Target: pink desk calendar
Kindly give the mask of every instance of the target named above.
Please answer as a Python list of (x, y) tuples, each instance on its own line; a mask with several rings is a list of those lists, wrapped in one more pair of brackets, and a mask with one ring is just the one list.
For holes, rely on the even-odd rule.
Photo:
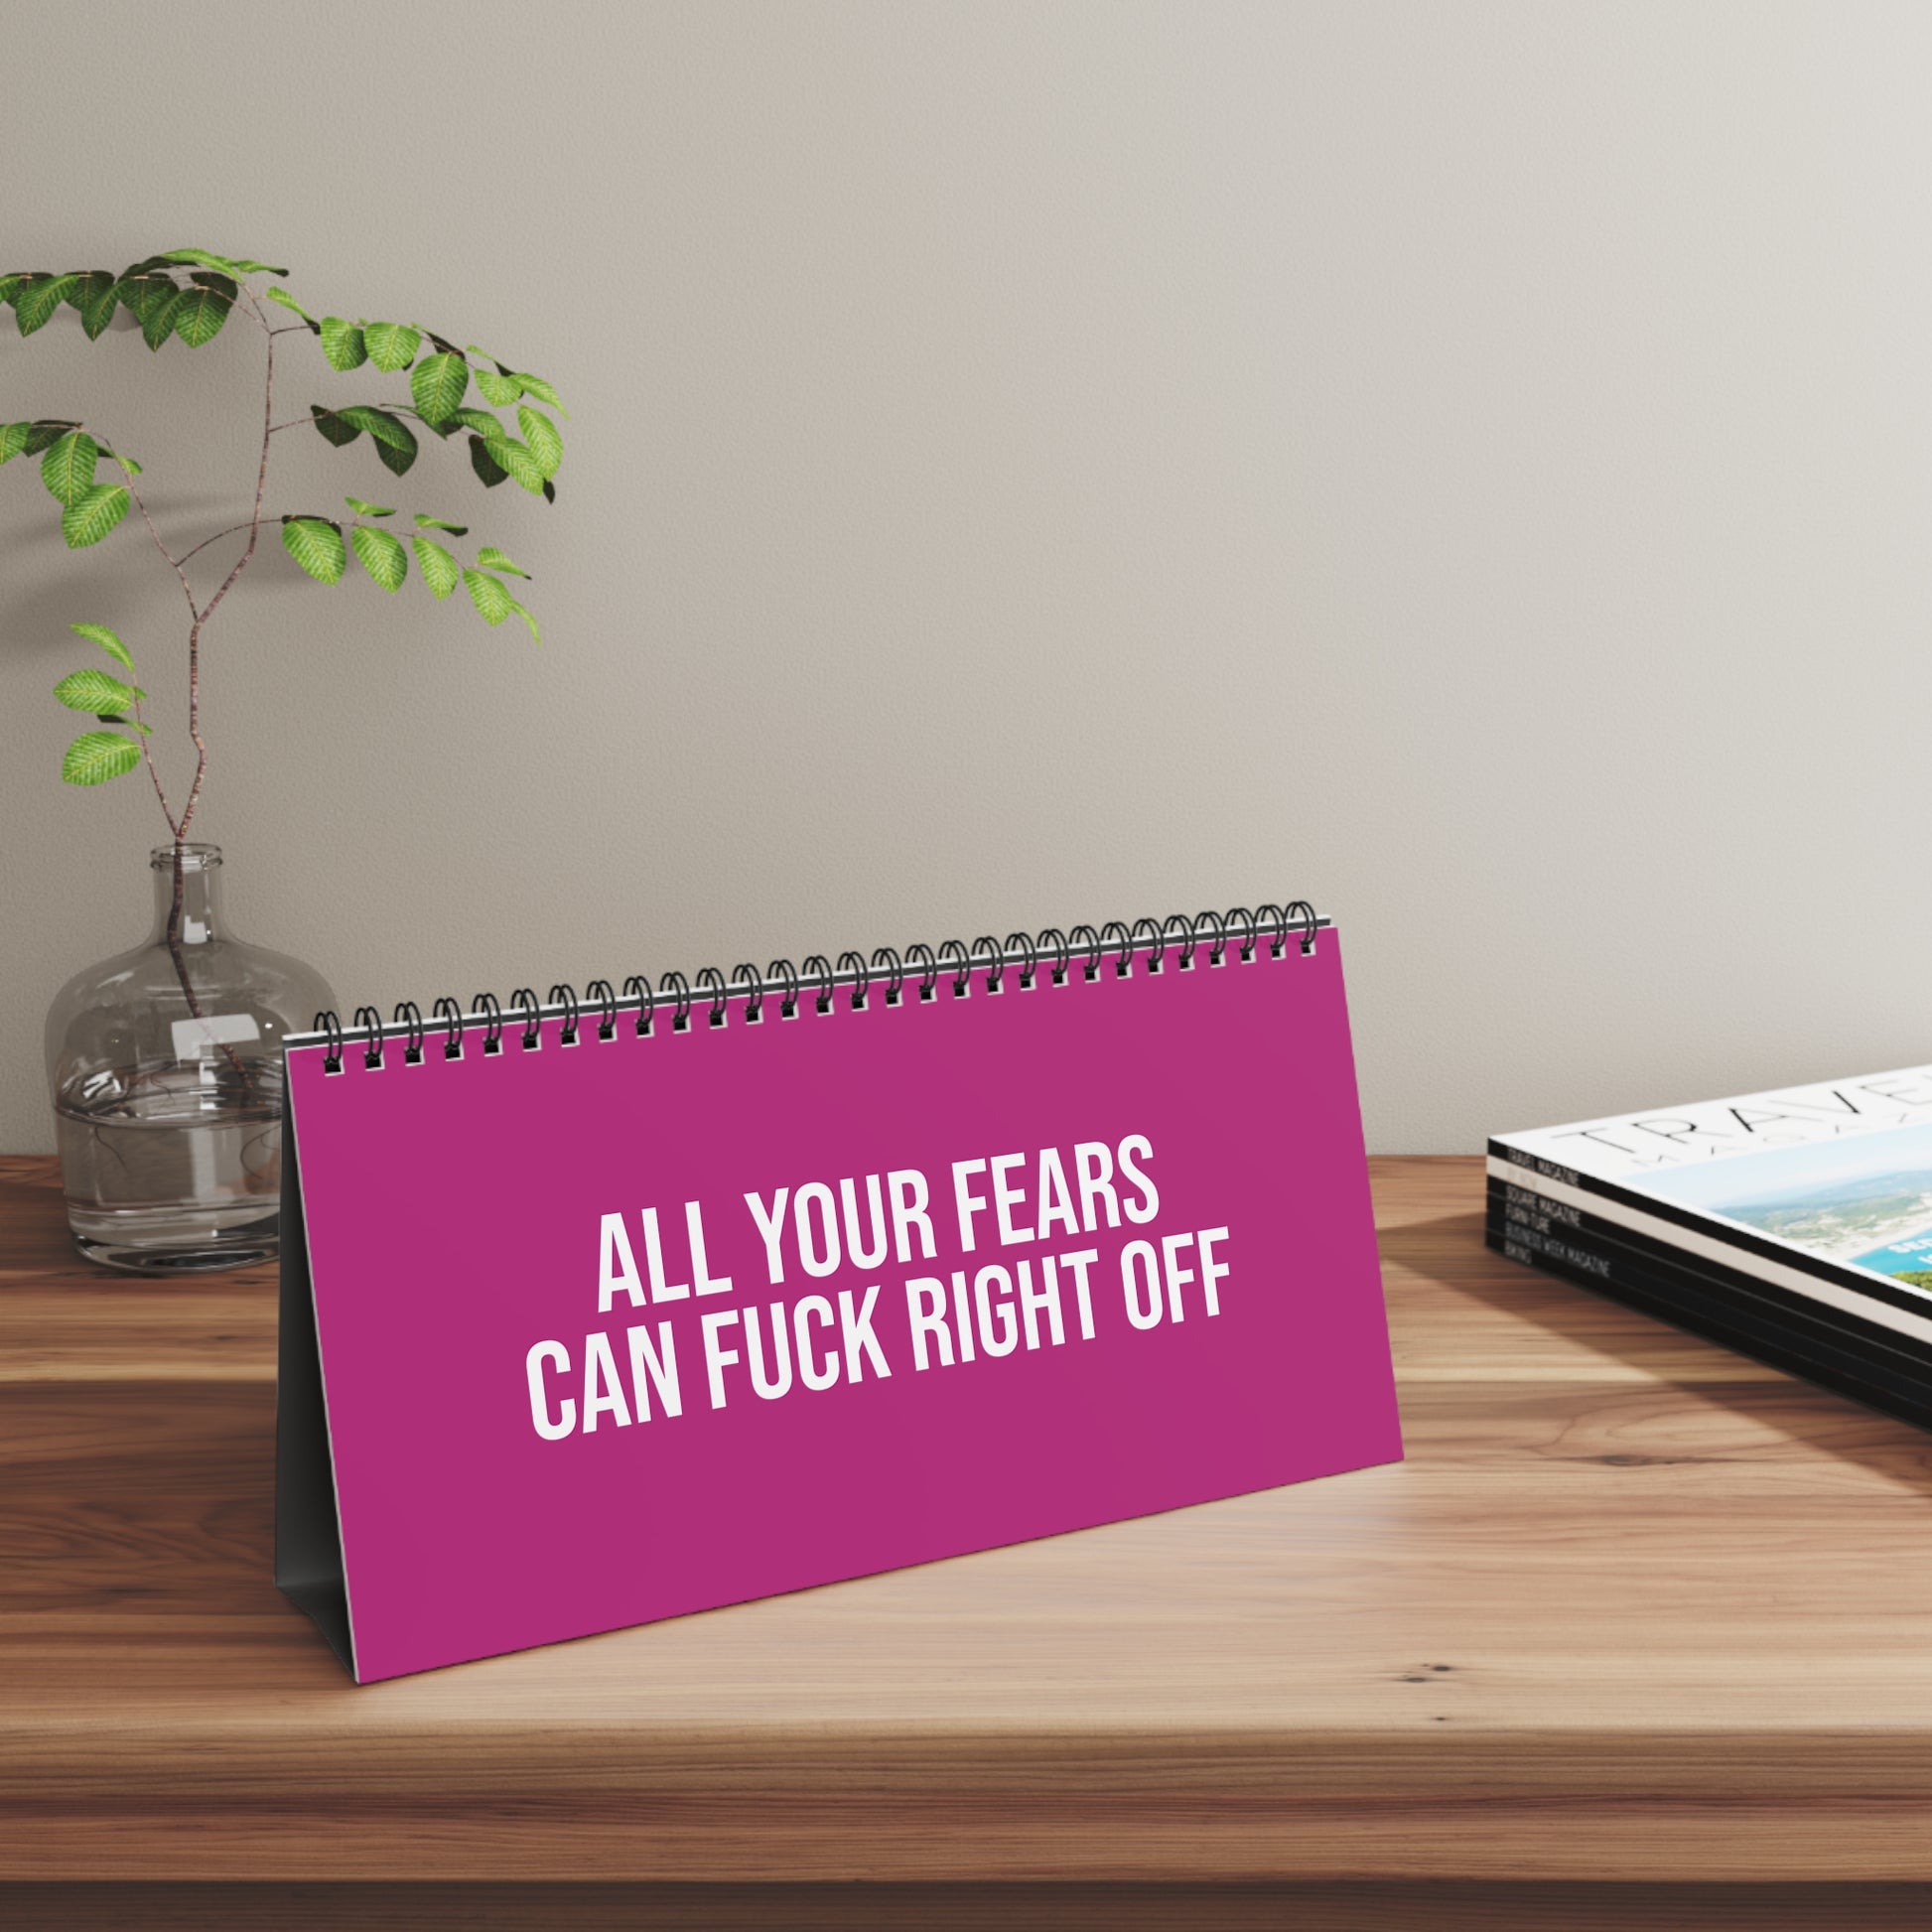
[(1335, 931), (1302, 904), (928, 947), (661, 979), (489, 998), (319, 1023), (287, 1045), (276, 1582), (320, 1626), (360, 1683), (1397, 1459), (1402, 1455)]

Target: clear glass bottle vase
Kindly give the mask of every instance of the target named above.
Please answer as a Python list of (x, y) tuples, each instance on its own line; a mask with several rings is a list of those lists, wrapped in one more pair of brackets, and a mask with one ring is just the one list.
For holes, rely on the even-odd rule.
[(170, 845), (151, 854), (156, 921), (146, 943), (80, 972), (63, 988), (48, 1015), (46, 1048), (69, 1224), (80, 1252), (104, 1265), (151, 1274), (177, 1274), (247, 1265), (273, 1258), (278, 1242), (283, 1037), (310, 1029), (318, 1010), (336, 1005), (329, 986), (310, 966), (235, 938), (219, 908), (220, 850), (212, 845)]

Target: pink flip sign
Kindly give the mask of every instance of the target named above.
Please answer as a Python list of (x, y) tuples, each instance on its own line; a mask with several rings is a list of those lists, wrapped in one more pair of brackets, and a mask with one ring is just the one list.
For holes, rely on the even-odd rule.
[(978, 964), (956, 995), (957, 968), (830, 993), (701, 995), (683, 1017), (660, 995), (641, 1037), (638, 1002), (460, 1024), (415, 1037), (390, 1029), (373, 1067), (362, 1035), (290, 1045), (287, 1087), (277, 1577), (364, 1682), (1401, 1458), (1401, 1448), (1335, 932), (1279, 944), (1124, 948), (1067, 967)]

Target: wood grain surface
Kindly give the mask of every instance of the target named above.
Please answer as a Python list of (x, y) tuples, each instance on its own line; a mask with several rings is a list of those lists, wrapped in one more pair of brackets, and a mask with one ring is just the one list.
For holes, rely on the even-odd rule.
[[(847, 1888), (991, 1886), (1103, 1903), (1120, 1883), (1220, 1886), (1220, 1924), (1251, 1924), (1314, 1886), (1330, 1905), (1307, 1923), (1365, 1925), (1338, 1901), (1411, 1898), (1389, 1922), (1512, 1923), (1500, 1904), (1615, 1880), (1575, 1923), (1604, 1924), (1633, 1885), (1705, 1885), (1711, 1924), (1739, 1896), (1765, 1909), (1736, 1923), (1874, 1923), (1932, 1872), (1932, 1438), (1485, 1253), (1478, 1162), (1387, 1159), (1373, 1164), (1409, 1459), (1404, 1463), (357, 1690), (270, 1582), (273, 1274), (161, 1284), (102, 1274), (70, 1254), (49, 1162), (0, 1160), (0, 1870), (18, 1922), (116, 1883), (418, 1887), (425, 1901), (493, 1879), (586, 1885), (628, 1925), (645, 1893), (697, 1926), (719, 1886), (815, 1885), (829, 1923), (866, 1923)], [(1856, 1881), (1823, 1920), (1793, 1916), (1823, 1880)], [(536, 1924), (492, 1912), (409, 1923)]]

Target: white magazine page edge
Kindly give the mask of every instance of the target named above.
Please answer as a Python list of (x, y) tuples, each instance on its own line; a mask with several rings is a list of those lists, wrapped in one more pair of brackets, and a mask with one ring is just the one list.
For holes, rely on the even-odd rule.
[(1631, 1207), (1616, 1199), (1580, 1189), (1489, 1155), (1485, 1163), (1489, 1175), (1530, 1194), (1585, 1212), (1734, 1271), (1744, 1273), (1866, 1321), (1921, 1340), (1932, 1341), (1932, 1291), (1911, 1290), (1927, 1302), (1928, 1315), (1919, 1316), (1843, 1286)]

